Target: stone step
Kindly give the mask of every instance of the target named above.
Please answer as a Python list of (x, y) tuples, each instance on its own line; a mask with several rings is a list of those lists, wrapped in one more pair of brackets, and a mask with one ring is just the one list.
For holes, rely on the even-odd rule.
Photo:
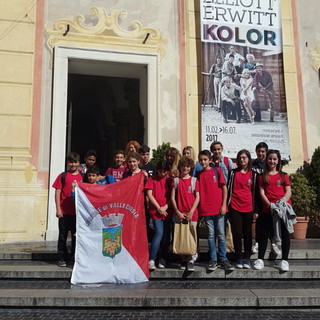
[(4, 289), (0, 290), (0, 307), (53, 307), (57, 308), (61, 307), (92, 308), (100, 307), (127, 308), (175, 308), (179, 307), (196, 308), (222, 308), (232, 308), (300, 308), (308, 306), (310, 308), (320, 306), (320, 292), (319, 288), (313, 289), (303, 288), (294, 290), (282, 289), (248, 289), (243, 287), (238, 289), (202, 289), (156, 289), (122, 286), (115, 288), (87, 286), (88, 287), (74, 287), (70, 289)]
[[(151, 279), (320, 279), (320, 261), (316, 260), (301, 261), (294, 260), (290, 262), (290, 272), (279, 272), (278, 261), (265, 261), (265, 267), (263, 270), (243, 269), (236, 269), (232, 271), (226, 271), (220, 268), (210, 272), (206, 270), (206, 263), (202, 262), (196, 262), (195, 271), (180, 270), (177, 264), (173, 263), (164, 269), (157, 269), (149, 274)], [(73, 270), (69, 267), (65, 268), (58, 267), (55, 263), (43, 261), (9, 260), (0, 262), (0, 279), (69, 279)]]
[[(40, 242), (9, 243), (0, 244), (0, 260), (50, 260), (54, 261), (57, 260), (57, 251), (56, 253), (57, 243), (54, 241), (47, 242), (44, 241)], [(311, 239), (301, 240), (291, 239), (291, 250), (289, 255), (289, 259), (295, 260), (299, 259), (304, 260), (313, 260), (317, 259), (320, 260), (320, 239)], [(206, 260), (208, 248), (206, 239), (200, 239), (199, 243), (199, 247), (201, 254), (201, 259)], [(253, 254), (250, 259), (257, 259), (257, 254)], [(270, 251), (267, 250), (265, 257), (269, 256)], [(228, 254), (231, 259), (233, 254)]]
[[(41, 250), (37, 251), (30, 249), (25, 249), (21, 251), (10, 251), (0, 250), (0, 260), (33, 260), (56, 261), (58, 258), (57, 252), (55, 247), (50, 248), (52, 249), (44, 248)], [(289, 254), (289, 260), (320, 260), (320, 249), (310, 249), (292, 249)], [(208, 260), (207, 247), (202, 245), (201, 249), (200, 258), (203, 260)], [(254, 260), (258, 258), (258, 254), (252, 254), (250, 259)], [(267, 250), (265, 256), (267, 259), (270, 254), (270, 250)], [(228, 253), (228, 257), (232, 259), (234, 258), (234, 254)], [(173, 255), (173, 259), (179, 259), (178, 255)], [(320, 248), (320, 242), (318, 247)]]

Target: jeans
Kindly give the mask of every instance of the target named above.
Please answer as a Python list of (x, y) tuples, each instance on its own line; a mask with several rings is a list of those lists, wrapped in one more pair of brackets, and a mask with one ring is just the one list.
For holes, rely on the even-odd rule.
[[(208, 228), (208, 240), (209, 252), (210, 260), (219, 261), (221, 262), (227, 260), (226, 253), (226, 249), (225, 226), (225, 216), (220, 214), (216, 215), (206, 216), (205, 217), (206, 224)], [(218, 241), (218, 254), (216, 248), (216, 238)]]
[(170, 242), (170, 231), (171, 219), (169, 220), (153, 220), (153, 223), (155, 228), (154, 235), (151, 242), (150, 253), (150, 260), (156, 261), (155, 260), (156, 258), (160, 259), (161, 258), (165, 258), (166, 255), (168, 251), (168, 249)]

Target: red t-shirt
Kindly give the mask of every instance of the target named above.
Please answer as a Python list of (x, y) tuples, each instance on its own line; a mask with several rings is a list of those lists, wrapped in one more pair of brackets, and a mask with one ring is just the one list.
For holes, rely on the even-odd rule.
[(112, 175), (116, 182), (121, 181), (123, 177), (123, 173), (128, 169), (124, 166), (125, 167), (112, 167), (108, 168), (105, 174), (106, 175)]
[[(290, 182), (289, 177), (286, 173), (284, 176), (283, 183), (282, 180), (281, 175), (282, 174), (278, 173), (274, 175), (268, 175), (269, 180), (268, 184), (263, 183), (262, 176), (263, 175), (259, 176), (259, 187), (261, 186), (264, 190), (266, 196), (270, 203), (274, 203), (281, 199), (285, 194), (285, 187), (291, 185)], [(268, 213), (270, 212), (270, 208), (263, 202), (263, 211), (264, 213)], [(290, 205), (292, 204), (290, 198), (288, 202)]]
[[(196, 181), (195, 188), (194, 192), (192, 190), (191, 181), (191, 177), (187, 179), (183, 179), (179, 178), (179, 182), (175, 191), (175, 198), (177, 206), (179, 211), (185, 214), (187, 214), (190, 210), (195, 200), (195, 195), (194, 193), (199, 192), (199, 183), (200, 182)], [(198, 212), (197, 208), (196, 208), (193, 214), (191, 221), (198, 221)], [(172, 187), (174, 187), (174, 180), (172, 183)]]
[(214, 171), (211, 167), (209, 170), (203, 170), (199, 172), (199, 183), (200, 197), (199, 212), (200, 216), (204, 216), (215, 215), (220, 214), (220, 209), (222, 204), (223, 196), (222, 188), (225, 184), (225, 180), (222, 172), (220, 168), (216, 168), (218, 173), (218, 177)]
[[(145, 190), (151, 190), (153, 191), (153, 195), (156, 200), (161, 207), (165, 205), (169, 202), (171, 196), (170, 191), (171, 191), (170, 186), (170, 179), (166, 178), (159, 179), (157, 176), (153, 176), (147, 180), (145, 187)], [(156, 207), (154, 207), (149, 201), (149, 213), (153, 220), (165, 220), (169, 218), (170, 214), (166, 217), (165, 217), (157, 212)]]
[(243, 173), (239, 171), (235, 172), (234, 180), (233, 189), (231, 196), (230, 206), (234, 209), (241, 212), (253, 212), (252, 186), (253, 182), (252, 171), (250, 171)]
[(64, 186), (62, 186), (62, 183), (61, 174), (59, 174), (52, 186), (53, 188), (61, 190), (60, 203), (61, 210), (64, 215), (75, 215), (75, 204), (71, 197), (72, 185), (72, 184), (75, 180), (78, 182), (82, 181), (83, 178), (81, 174), (78, 172), (74, 175), (68, 172), (67, 173), (65, 177)]

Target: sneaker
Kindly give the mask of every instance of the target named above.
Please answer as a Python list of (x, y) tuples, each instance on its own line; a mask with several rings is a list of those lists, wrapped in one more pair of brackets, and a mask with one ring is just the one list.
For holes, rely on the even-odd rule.
[(281, 260), (280, 265), (280, 271), (284, 271), (285, 272), (289, 271), (289, 265), (288, 261), (284, 260)]
[(262, 259), (257, 259), (254, 263), (254, 264), (253, 268), (256, 270), (260, 270), (264, 268), (264, 263)]
[(149, 270), (155, 270), (156, 269), (154, 260), (150, 260), (149, 263)]
[(277, 245), (273, 243), (271, 246), (271, 251), (273, 251), (277, 256), (281, 255), (281, 251)]
[(246, 269), (250, 269), (251, 268), (250, 264), (250, 260), (249, 259), (245, 259), (243, 263), (243, 268)]
[(256, 253), (258, 253), (258, 242), (256, 242), (252, 247), (252, 249), (251, 250), (253, 254)]
[(232, 264), (227, 260), (220, 262), (220, 264), (224, 269), (229, 271), (234, 270), (234, 268)]
[(66, 261), (62, 260), (59, 260), (57, 265), (60, 267), (67, 267), (67, 265)]
[(179, 268), (181, 269), (179, 270), (185, 270), (187, 266), (186, 263), (187, 262), (182, 262)]
[(166, 263), (164, 259), (160, 259), (158, 263), (158, 268), (160, 269), (164, 269), (166, 267)]
[(243, 268), (243, 260), (242, 259), (238, 259), (237, 261), (236, 259), (236, 265), (235, 263), (236, 268), (241, 269)]
[(187, 264), (187, 270), (190, 271), (194, 271), (195, 270), (194, 263), (193, 261), (189, 261)]
[(208, 265), (207, 268), (208, 271), (213, 271), (217, 269), (217, 262), (213, 260), (211, 260)]

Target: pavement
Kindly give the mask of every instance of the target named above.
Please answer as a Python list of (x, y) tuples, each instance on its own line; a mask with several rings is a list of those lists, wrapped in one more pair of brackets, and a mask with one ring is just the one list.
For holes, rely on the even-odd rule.
[(0, 310), (0, 320), (31, 320), (35, 319), (52, 320), (76, 320), (80, 319), (89, 320), (122, 319), (129, 320), (173, 320), (182, 319), (187, 320), (204, 319), (221, 320), (256, 319), (271, 320), (302, 319), (306, 320), (313, 319), (320, 320), (320, 310), (274, 310), (220, 310), (222, 309), (209, 310), (204, 308), (202, 309), (149, 309), (145, 310), (141, 309), (125, 309), (127, 310), (111, 309), (106, 310), (100, 309), (91, 309), (89, 310), (79, 309), (10, 309)]
[(79, 309), (10, 309), (0, 310), (0, 320), (29, 320), (33, 319), (56, 320), (76, 320), (80, 319), (91, 320), (119, 319), (134, 320), (173, 320), (182, 319), (187, 320), (204, 319), (221, 320), (256, 319), (271, 320), (302, 319), (306, 320), (313, 319), (319, 320), (320, 316), (320, 311), (318, 310), (257, 310), (220, 310), (222, 309), (209, 310), (204, 308), (202, 309), (150, 309), (145, 310), (141, 309), (128, 309), (124, 310), (114, 309), (91, 309), (89, 310)]

